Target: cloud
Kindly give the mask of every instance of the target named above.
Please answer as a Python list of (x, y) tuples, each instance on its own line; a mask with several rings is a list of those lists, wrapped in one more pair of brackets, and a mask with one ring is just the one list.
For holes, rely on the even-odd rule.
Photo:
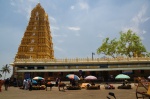
[(142, 8), (136, 16), (135, 17), (134, 16), (132, 20), (134, 24), (138, 26), (140, 23), (143, 23), (149, 20), (150, 18), (150, 17), (145, 17), (146, 12), (147, 10), (146, 6), (143, 6)]
[(52, 37), (67, 37), (67, 35), (65, 34), (61, 35), (55, 34), (57, 33), (52, 33)]
[(100, 33), (100, 35), (99, 33), (97, 37), (102, 38), (104, 38), (103, 34), (102, 36), (103, 33)]
[(77, 36), (80, 36), (80, 34), (78, 33), (74, 34)]
[(85, 10), (86, 10), (86, 11), (88, 14), (89, 6), (87, 2), (79, 2), (79, 5), (80, 9)]
[(50, 22), (56, 23), (56, 19), (54, 17), (50, 16), (49, 15)]
[(75, 7), (76, 6), (73, 6), (69, 7), (73, 10)]
[(59, 51), (63, 52), (63, 49), (59, 47), (55, 46), (54, 45), (54, 49)]
[(142, 33), (145, 34), (146, 32), (144, 29)]
[(81, 29), (78, 27), (68, 27), (69, 30), (78, 31)]
[(131, 23), (130, 26), (126, 26), (122, 28), (124, 29), (121, 29), (125, 32), (130, 29), (134, 32), (138, 34), (144, 34), (147, 32), (144, 30), (140, 29), (140, 25), (144, 23), (150, 19), (150, 17), (147, 17), (146, 15), (147, 11), (147, 7), (145, 5), (143, 6), (142, 7), (140, 11), (139, 11), (137, 15), (136, 15), (131, 19)]
[(17, 5), (11, 0), (10, 4), (13, 6)]
[(30, 6), (25, 9), (25, 10), (27, 14), (27, 16), (26, 16), (28, 20), (30, 18), (31, 14), (32, 7)]
[(85, 2), (80, 2), (79, 4), (80, 8), (84, 10), (88, 10), (89, 9), (89, 5)]
[(59, 30), (59, 27), (51, 26), (51, 30)]
[(26, 16), (27, 20), (29, 20), (31, 12), (31, 11), (35, 5), (34, 4), (39, 2), (39, 0), (29, 0), (23, 1), (25, 0), (11, 0), (10, 5), (14, 7), (15, 7), (15, 11), (13, 11), (21, 14), (25, 16)]
[(58, 43), (63, 43), (65, 41), (63, 40), (57, 40)]

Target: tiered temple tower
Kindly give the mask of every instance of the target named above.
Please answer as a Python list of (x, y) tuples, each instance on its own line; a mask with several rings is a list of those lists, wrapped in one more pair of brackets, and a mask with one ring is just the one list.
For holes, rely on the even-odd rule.
[(27, 27), (23, 37), (20, 45), (18, 49), (18, 51), (15, 58), (20, 59), (31, 59), (29, 58), (36, 59), (54, 59), (54, 53), (52, 39), (50, 28), (48, 17), (47, 13), (45, 11), (41, 6), (39, 2), (33, 10), (32, 10), (30, 19)]

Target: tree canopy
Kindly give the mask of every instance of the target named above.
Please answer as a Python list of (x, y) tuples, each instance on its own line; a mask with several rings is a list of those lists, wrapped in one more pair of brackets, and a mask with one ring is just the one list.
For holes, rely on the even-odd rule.
[(11, 71), (10, 67), (10, 65), (9, 67), (6, 63), (6, 65), (2, 67), (2, 70), (0, 70), (2, 73), (5, 73), (4, 80), (6, 76), (6, 73), (10, 73), (10, 69)]
[(135, 33), (134, 33), (130, 30), (126, 31), (128, 32), (122, 32), (121, 30), (120, 34), (120, 38), (117, 40), (116, 38), (111, 40), (108, 38), (110, 37), (108, 37), (104, 39), (102, 44), (97, 50), (97, 54), (102, 54), (113, 57), (114, 58), (120, 56), (133, 57), (137, 57), (150, 56), (150, 55), (149, 51), (148, 53), (145, 47), (142, 43), (142, 41), (139, 36)]

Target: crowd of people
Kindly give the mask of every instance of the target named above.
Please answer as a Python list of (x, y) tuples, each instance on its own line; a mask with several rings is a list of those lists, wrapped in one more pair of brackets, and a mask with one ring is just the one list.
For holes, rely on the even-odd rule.
[[(28, 90), (30, 90), (31, 91), (33, 87), (34, 86), (32, 85), (37, 86), (45, 85), (46, 88), (50, 86), (50, 84), (53, 84), (49, 81), (51, 80), (44, 79), (42, 80), (38, 80), (37, 79), (35, 84), (34, 81), (36, 80), (31, 79), (24, 79), (23, 81), (23, 85), (21, 89)], [(58, 86), (61, 81), (61, 79), (60, 78), (56, 78), (55, 85), (56, 86)]]
[(27, 79), (29, 80), (25, 79), (23, 81), (23, 89), (28, 90), (28, 88), (31, 92), (32, 88), (32, 79)]

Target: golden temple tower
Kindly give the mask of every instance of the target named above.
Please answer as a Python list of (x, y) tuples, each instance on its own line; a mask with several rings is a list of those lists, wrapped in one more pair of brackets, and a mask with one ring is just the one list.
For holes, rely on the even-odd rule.
[(43, 7), (41, 7), (40, 3), (38, 3), (35, 8), (31, 11), (31, 16), (27, 27), (23, 37), (21, 41), (21, 43), (18, 49), (18, 51), (15, 58), (20, 59), (31, 59), (29, 58), (38, 59), (54, 59), (54, 53), (52, 39), (50, 28), (48, 17), (48, 16)]

